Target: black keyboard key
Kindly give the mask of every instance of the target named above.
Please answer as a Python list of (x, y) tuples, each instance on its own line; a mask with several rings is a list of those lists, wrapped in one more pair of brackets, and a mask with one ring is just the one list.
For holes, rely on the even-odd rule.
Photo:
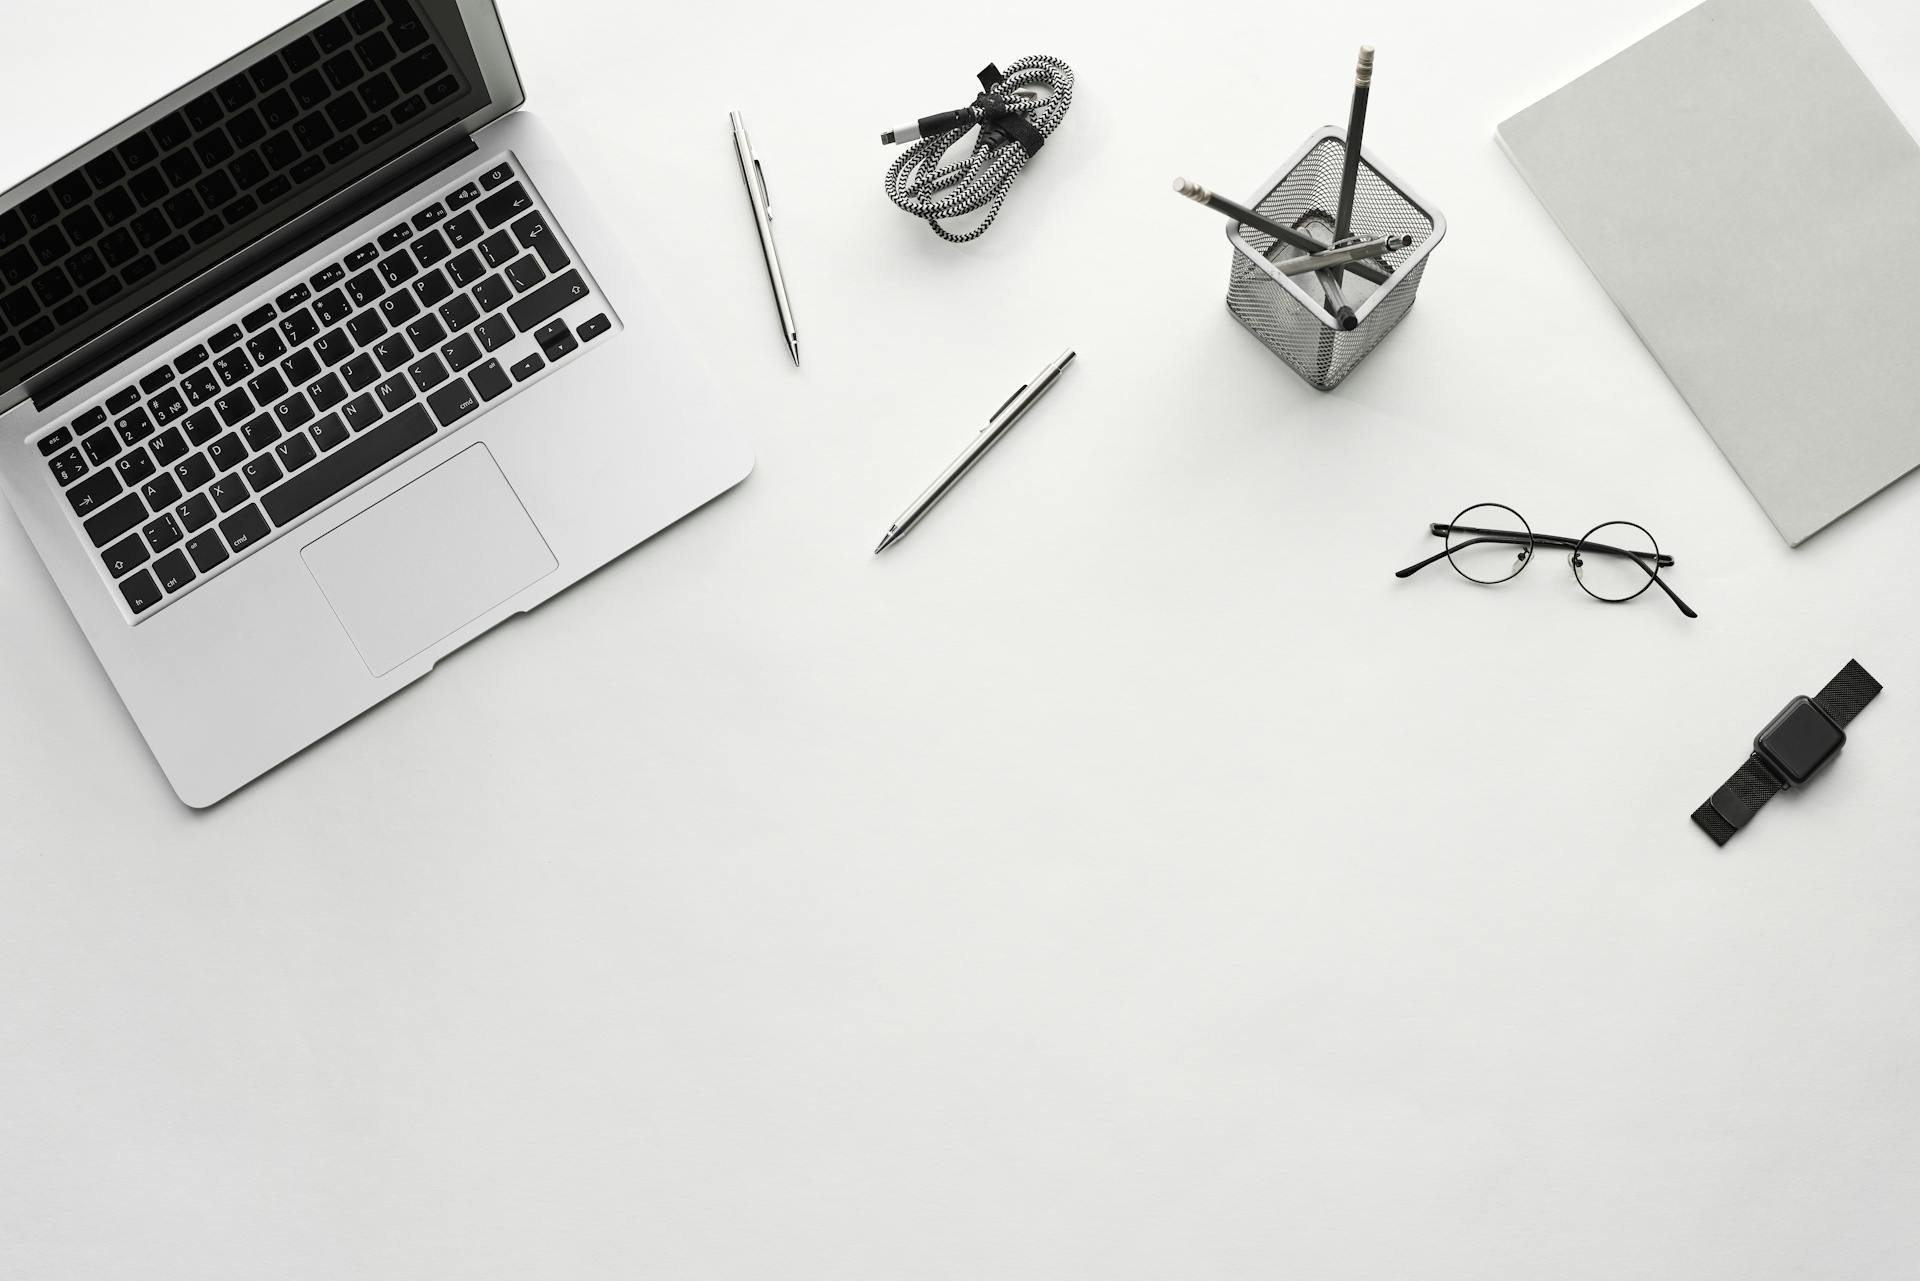
[(485, 350), (491, 352), (499, 349), (512, 341), (515, 336), (515, 331), (506, 317), (502, 315), (494, 315), (489, 317), (480, 324), (475, 332)]
[(450, 369), (458, 373), (479, 359), (481, 353), (476, 342), (470, 335), (462, 335), (441, 347), (441, 354)]
[(315, 422), (309, 431), (314, 442), (321, 451), (330, 451), (345, 443), (350, 437), (350, 432), (339, 414), (328, 414)]
[(274, 320), (276, 313), (271, 305), (263, 305), (242, 318), (242, 324), (248, 332), (256, 331)]
[(445, 219), (447, 215), (446, 207), (438, 204), (434, 204), (416, 214), (411, 221), (415, 230), (423, 232), (437, 223)]
[(550, 272), (561, 270), (568, 265), (569, 260), (564, 250), (546, 223), (542, 214), (537, 210), (529, 213), (515, 222), (512, 229), (520, 245), (537, 253), (546, 269)]
[(149, 571), (141, 570), (119, 582), (119, 587), (130, 610), (137, 615), (157, 604), (162, 597)]
[(302, 393), (296, 392), (275, 405), (274, 412), (283, 430), (292, 431), (303, 425), (314, 417), (314, 412), (310, 404)]
[(427, 306), (435, 306), (452, 294), (453, 288), (442, 271), (435, 268), (414, 282), (413, 289), (420, 302)]
[(347, 362), (341, 367), (339, 372), (350, 389), (357, 392), (364, 389), (378, 380), (380, 371), (377, 362), (371, 354), (363, 352)]
[(230, 388), (241, 382), (253, 372), (253, 366), (243, 350), (231, 349), (216, 357), (213, 363), (213, 368), (219, 376), (223, 385)]
[(310, 279), (309, 284), (315, 291), (323, 290), (338, 283), (344, 278), (345, 272), (343, 267), (337, 263), (325, 268)]
[(278, 360), (287, 350), (287, 345), (279, 332), (269, 329), (257, 334), (247, 342), (246, 349), (256, 366), (264, 366)]
[(403, 375), (395, 375), (376, 386), (376, 393), (383, 407), (388, 413), (392, 413), (415, 398), (417, 394), (412, 383)]
[(263, 415), (255, 419), (241, 430), (249, 450), (257, 452), (263, 450), (279, 437), (280, 433), (273, 419)]
[(164, 551), (178, 543), (184, 535), (171, 514), (163, 514), (142, 528), (142, 534), (154, 552)]
[(341, 324), (352, 312), (353, 308), (342, 291), (335, 289), (320, 296), (313, 304), (313, 311), (322, 325), (331, 326)]
[(534, 338), (549, 361), (557, 361), (578, 347), (578, 341), (563, 320), (556, 320), (538, 330)]
[(241, 473), (254, 493), (259, 494), (283, 479), (283, 473), (270, 454), (262, 453), (249, 460), (241, 469)]
[(396, 62), (391, 69), (392, 76), (403, 92), (411, 92), (442, 75), (448, 69), (445, 60), (438, 47), (428, 44)]
[(443, 234), (438, 231), (428, 231), (413, 244), (412, 253), (423, 267), (431, 267), (443, 260), (452, 252)]
[(388, 296), (379, 303), (379, 310), (384, 320), (388, 325), (397, 327), (406, 323), (419, 313), (420, 307), (411, 292), (401, 291)]
[(152, 395), (171, 383), (173, 376), (169, 367), (162, 367), (149, 372), (140, 379), (140, 389), (143, 394)]
[(363, 347), (370, 345), (386, 332), (387, 326), (377, 310), (370, 309), (359, 313), (347, 322), (347, 331), (356, 344)]
[(119, 458), (114, 465), (124, 486), (131, 487), (143, 481), (155, 472), (155, 465), (145, 449), (135, 448)]
[(144, 410), (136, 408), (114, 420), (114, 430), (124, 445), (131, 446), (153, 433), (154, 427), (152, 420)]
[(312, 461), (317, 454), (314, 446), (304, 433), (289, 438), (275, 447), (275, 454), (281, 467), (290, 473)]
[(428, 354), (408, 367), (408, 373), (422, 392), (430, 390), (446, 380), (448, 376), (447, 370), (436, 355)]
[(579, 339), (583, 342), (588, 342), (610, 329), (611, 323), (608, 317), (603, 313), (595, 316), (580, 325), (577, 332)]
[(496, 274), (483, 281), (472, 290), (472, 298), (486, 311), (493, 311), (505, 305), (514, 295), (503, 274)]
[(162, 588), (169, 593), (177, 593), (189, 584), (196, 576), (184, 551), (176, 550), (168, 552), (154, 563), (152, 570)]
[(276, 298), (275, 304), (283, 313), (309, 300), (311, 293), (306, 285), (302, 284), (293, 287)]
[(229, 559), (229, 553), (214, 533), (210, 530), (187, 542), (186, 550), (201, 573), (209, 572)]
[(235, 425), (254, 412), (254, 404), (244, 389), (237, 388), (215, 401), (215, 406), (223, 422), (229, 426)]
[(243, 461), (249, 451), (236, 433), (229, 432), (213, 442), (207, 448), (206, 455), (211, 463), (223, 472), (229, 470)]
[(173, 363), (177, 373), (184, 376), (206, 362), (209, 357), (207, 349), (204, 345), (197, 345), (180, 354)]
[(373, 351), (384, 371), (391, 372), (405, 365), (412, 357), (412, 351), (404, 337), (396, 334), (388, 337), (375, 345)]
[(154, 438), (149, 447), (156, 462), (163, 466), (171, 466), (186, 454), (188, 446), (179, 429), (170, 428)]
[(310, 381), (318, 374), (320, 367), (319, 359), (311, 349), (303, 348), (282, 362), (281, 369), (289, 384), (300, 384)]
[(148, 401), (147, 408), (156, 424), (164, 426), (183, 414), (187, 408), (181, 391), (177, 388), (171, 388)]
[(212, 462), (204, 455), (195, 453), (175, 466), (174, 474), (182, 488), (183, 492), (191, 493), (201, 488), (214, 478), (214, 470)]
[(366, 266), (378, 257), (378, 248), (373, 244), (369, 243), (360, 247), (348, 254), (344, 260), (344, 268), (350, 272)]
[(102, 552), (102, 560), (111, 575), (116, 578), (123, 577), (148, 559), (150, 555), (145, 544), (137, 534), (130, 534)]
[(79, 448), (69, 448), (52, 459), (49, 464), (50, 470), (56, 481), (63, 488), (72, 484), (88, 472), (88, 466)]
[(214, 518), (215, 512), (212, 500), (205, 494), (194, 494), (176, 509), (176, 515), (183, 527), (190, 533), (202, 528)]
[(513, 170), (507, 163), (502, 162), (481, 175), (479, 181), (483, 189), (492, 190), (513, 176)]
[(288, 385), (278, 369), (268, 368), (248, 382), (247, 386), (257, 404), (262, 406), (269, 405), (286, 394)]
[(515, 379), (519, 381), (525, 381), (541, 371), (545, 366), (545, 362), (539, 354), (533, 354), (516, 363), (510, 368)]
[(107, 398), (106, 407), (109, 412), (115, 414), (123, 413), (138, 404), (141, 394), (137, 387), (126, 387)]
[(425, 405), (412, 405), (344, 447), (334, 451), (265, 496), (262, 501), (276, 525), (287, 524), (434, 435), (434, 424)]
[(378, 264), (378, 271), (388, 286), (397, 288), (418, 273), (419, 267), (409, 253), (402, 251), (391, 254)]
[(524, 293), (538, 285), (547, 278), (546, 273), (533, 254), (525, 254), (505, 268), (505, 275), (516, 291)]
[(340, 412), (343, 421), (356, 433), (364, 431), (381, 417), (382, 409), (372, 394), (363, 394), (350, 401), (342, 407)]
[(161, 472), (145, 483), (141, 488), (142, 495), (151, 511), (160, 512), (179, 500), (182, 494), (179, 484), (170, 472)]
[(456, 379), (430, 396), (427, 402), (440, 426), (445, 427), (470, 413), (478, 407), (479, 401), (464, 379)]
[(217, 376), (212, 369), (199, 369), (190, 373), (182, 380), (181, 387), (190, 405), (199, 406), (220, 392), (220, 384)]
[(426, 351), (446, 339), (446, 332), (436, 315), (428, 314), (408, 325), (406, 331), (416, 351)]
[(484, 233), (484, 229), (478, 220), (471, 212), (459, 214), (451, 219), (444, 227), (444, 234), (450, 245), (456, 249), (463, 247), (480, 238)]
[(329, 367), (335, 366), (353, 354), (355, 345), (343, 329), (336, 328), (320, 336), (313, 344), (313, 350), (323, 361)]
[(485, 401), (491, 401), (510, 389), (512, 382), (497, 361), (490, 359), (473, 369), (469, 376), (475, 389)]
[(480, 307), (466, 296), (462, 295), (450, 300), (439, 308), (439, 314), (449, 333), (457, 333), (471, 326), (480, 316)]
[(570, 304), (586, 296), (588, 291), (578, 272), (569, 270), (511, 304), (507, 311), (515, 326), (523, 333), (534, 328), (556, 315)]
[(477, 254), (471, 250), (465, 250), (453, 256), (448, 262), (445, 269), (454, 285), (463, 288), (484, 276), (487, 269), (481, 262)]
[(489, 267), (494, 268), (502, 267), (515, 258), (520, 251), (509, 232), (502, 230), (486, 238), (479, 246), (481, 255)]
[(346, 398), (347, 392), (340, 378), (335, 374), (330, 373), (308, 386), (306, 393), (316, 412), (324, 412), (332, 408)]
[(270, 533), (270, 527), (258, 507), (250, 505), (221, 520), (219, 528), (229, 545), (235, 553), (243, 551)]
[(94, 547), (102, 547), (133, 530), (147, 518), (145, 504), (137, 493), (128, 493), (84, 522), (84, 527)]
[(399, 224), (380, 235), (377, 239), (378, 246), (382, 250), (390, 250), (402, 244), (412, 236), (412, 230), (407, 224)]
[(481, 193), (479, 187), (473, 183), (468, 183), (447, 197), (447, 205), (454, 210), (459, 210), (478, 199)]
[(237, 473), (231, 473), (218, 479), (207, 491), (222, 512), (229, 512), (244, 503), (248, 496), (248, 490), (242, 477)]
[(84, 519), (111, 500), (122, 488), (117, 475), (112, 469), (101, 469), (67, 491), (66, 497), (76, 516)]
[(297, 346), (305, 344), (319, 332), (319, 323), (308, 309), (304, 308), (282, 320), (280, 327), (290, 345)]
[(385, 287), (376, 273), (364, 270), (347, 281), (346, 290), (349, 298), (357, 308), (369, 306), (385, 292)]

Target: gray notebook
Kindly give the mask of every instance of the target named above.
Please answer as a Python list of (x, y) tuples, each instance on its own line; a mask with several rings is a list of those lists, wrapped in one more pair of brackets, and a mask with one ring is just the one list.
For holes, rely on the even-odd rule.
[[(1920, 149), (1806, 0), (1709, 0), (1498, 127), (1501, 144), (1788, 543), (1797, 545), (1920, 463), (1920, 170)], [(1786, 253), (1796, 261), (1789, 272), (1768, 264)]]

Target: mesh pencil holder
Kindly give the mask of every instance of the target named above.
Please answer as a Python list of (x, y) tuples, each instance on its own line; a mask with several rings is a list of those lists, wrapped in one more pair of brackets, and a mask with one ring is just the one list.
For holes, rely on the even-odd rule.
[[(1341, 285), (1359, 323), (1355, 329), (1344, 331), (1326, 307), (1314, 274), (1287, 276), (1274, 264), (1304, 252), (1255, 229), (1229, 224), (1227, 231), (1233, 253), (1227, 302), (1233, 316), (1316, 389), (1330, 390), (1346, 378), (1411, 309), (1430, 254), (1445, 234), (1445, 220), (1374, 162), (1362, 148), (1351, 231), (1362, 238), (1404, 234), (1413, 237), (1410, 246), (1369, 262), (1392, 269), (1384, 285), (1365, 280), (1348, 268)], [(1329, 125), (1310, 136), (1298, 153), (1270, 181), (1250, 207), (1273, 220), (1327, 242), (1331, 239), (1345, 149), (1343, 129)]]

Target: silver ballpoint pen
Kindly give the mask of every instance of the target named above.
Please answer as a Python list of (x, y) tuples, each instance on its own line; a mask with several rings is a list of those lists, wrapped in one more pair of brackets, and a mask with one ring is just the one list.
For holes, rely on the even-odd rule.
[(771, 203), (763, 169), (749, 139), (741, 112), (729, 112), (734, 145), (751, 206), (780, 320), (794, 363), (799, 365), (798, 335), (773, 233)]
[(967, 447), (896, 520), (875, 549), (875, 555), (902, 539), (1014, 425), (1051, 387), (1061, 373), (1076, 358), (1074, 350), (1067, 350), (1032, 379), (1014, 392)]

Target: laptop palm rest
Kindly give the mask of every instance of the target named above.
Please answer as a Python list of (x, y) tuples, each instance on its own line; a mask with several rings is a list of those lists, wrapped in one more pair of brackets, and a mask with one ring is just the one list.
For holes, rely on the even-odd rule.
[(383, 675), (491, 610), (558, 567), (556, 559), (484, 444), (477, 443), (301, 550), (305, 562), (374, 677)]

